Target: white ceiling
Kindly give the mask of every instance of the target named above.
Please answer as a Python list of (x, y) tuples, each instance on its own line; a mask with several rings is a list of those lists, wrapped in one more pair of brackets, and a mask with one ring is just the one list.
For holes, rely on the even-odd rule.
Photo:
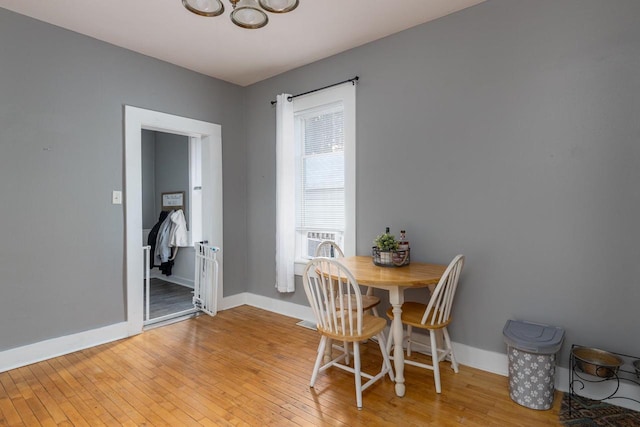
[(270, 22), (265, 28), (254, 30), (240, 29), (229, 20), (230, 3), (225, 0), (225, 15), (212, 18), (201, 17), (187, 11), (178, 0), (0, 0), (1, 7), (165, 61), (214, 77), (240, 85), (245, 86), (281, 73), (474, 5), (485, 0), (301, 0), (298, 8), (288, 14), (269, 14)]

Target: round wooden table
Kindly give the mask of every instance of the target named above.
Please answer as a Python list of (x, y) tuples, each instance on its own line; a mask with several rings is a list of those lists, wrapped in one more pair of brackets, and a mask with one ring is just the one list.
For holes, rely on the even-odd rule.
[(405, 395), (404, 374), (403, 329), (401, 317), (405, 289), (433, 286), (438, 283), (447, 266), (443, 265), (412, 262), (407, 266), (397, 267), (380, 267), (373, 264), (371, 256), (354, 256), (337, 259), (338, 261), (347, 267), (360, 285), (388, 290), (390, 302), (393, 307), (393, 320), (390, 330), (395, 344), (393, 353), (395, 372), (395, 390), (397, 395), (401, 397)]

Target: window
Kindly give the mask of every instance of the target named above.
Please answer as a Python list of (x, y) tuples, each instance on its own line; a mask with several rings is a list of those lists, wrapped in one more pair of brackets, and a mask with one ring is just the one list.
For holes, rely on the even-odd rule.
[(350, 83), (310, 94), (293, 100), (295, 147), (295, 189), (296, 273), (300, 274), (304, 265), (314, 255), (316, 246), (323, 240), (333, 240), (342, 248), (346, 255), (355, 255), (355, 86)]

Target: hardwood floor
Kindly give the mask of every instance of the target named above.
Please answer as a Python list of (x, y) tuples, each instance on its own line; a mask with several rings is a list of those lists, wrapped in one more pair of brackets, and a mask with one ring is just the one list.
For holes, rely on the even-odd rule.
[[(63, 356), (0, 374), (0, 425), (17, 426), (90, 426), (111, 425), (148, 426), (231, 426), (306, 426), (317, 425), (340, 426), (378, 426), (391, 425), (414, 426), (535, 426), (558, 425), (559, 395), (555, 400), (554, 408), (548, 411), (529, 410), (511, 401), (508, 395), (507, 378), (463, 366), (457, 375), (445, 364), (442, 370), (442, 395), (435, 394), (432, 372), (409, 366), (405, 370), (407, 392), (404, 398), (395, 397), (394, 385), (387, 377), (363, 392), (363, 410), (356, 410), (353, 375), (335, 368), (321, 373), (313, 390), (308, 386), (319, 337), (317, 332), (295, 325), (298, 320), (248, 306), (243, 306), (221, 312), (215, 317), (203, 316), (145, 332), (137, 336)], [(381, 356), (371, 341), (362, 347), (363, 367), (377, 367)]]

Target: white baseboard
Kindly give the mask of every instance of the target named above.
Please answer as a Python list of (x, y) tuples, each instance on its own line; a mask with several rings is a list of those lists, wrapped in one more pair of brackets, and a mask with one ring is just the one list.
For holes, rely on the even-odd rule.
[(460, 364), (468, 366), (503, 376), (508, 376), (508, 360), (506, 354), (471, 347), (460, 343), (452, 342), (452, 344), (456, 358)]
[(242, 293), (240, 294), (236, 294), (228, 297), (224, 297), (221, 301), (218, 301), (218, 305), (217, 310), (222, 311), (236, 307), (246, 304), (246, 297), (247, 293)]
[[(48, 340), (0, 352), (0, 372), (12, 369), (94, 346), (128, 337), (127, 322), (116, 324), (92, 330)], [(315, 322), (310, 307), (274, 299), (250, 293), (242, 293), (221, 299), (218, 310), (225, 310), (245, 304), (294, 318)], [(454, 348), (459, 363), (475, 368), (504, 376), (508, 376), (508, 364), (506, 354), (488, 351), (453, 342)], [(568, 391), (568, 383), (569, 373), (567, 368), (558, 367), (556, 375), (556, 388), (563, 391)]]
[[(127, 322), (116, 324), (75, 334), (52, 339), (0, 352), (0, 372), (24, 366), (33, 363), (124, 338), (128, 337)], [(274, 299), (250, 293), (242, 293), (223, 298), (218, 305), (218, 310), (222, 311), (242, 305), (249, 305), (297, 319), (310, 321), (315, 323), (310, 307)], [(457, 359), (460, 364), (504, 376), (508, 376), (508, 360), (506, 354), (480, 349), (454, 342), (453, 344)], [(569, 391), (569, 369), (561, 367), (556, 367), (555, 383), (556, 389), (565, 392)], [(618, 395), (629, 396), (636, 396), (640, 394), (640, 387), (629, 384), (621, 384)], [(635, 402), (618, 399), (611, 403), (640, 411), (640, 405)], [(604, 395), (597, 387), (587, 391), (580, 391), (581, 395), (594, 399), (600, 398)], [(609, 387), (613, 385), (613, 381), (603, 383), (602, 387)]]
[(157, 269), (151, 269), (149, 276), (151, 278), (157, 278), (163, 280), (167, 282), (184, 286), (189, 288), (194, 289), (194, 280), (175, 275), (167, 276), (163, 274)]
[(312, 321), (315, 323), (314, 317), (310, 307), (283, 301), (270, 298), (250, 293), (243, 293), (224, 298), (219, 305), (218, 310), (224, 310), (243, 305), (249, 305), (269, 311), (298, 319)]
[(51, 339), (24, 346), (11, 349), (0, 352), (0, 372), (17, 368), (84, 349), (121, 339), (128, 336), (128, 324), (125, 322), (120, 323), (61, 337)]

